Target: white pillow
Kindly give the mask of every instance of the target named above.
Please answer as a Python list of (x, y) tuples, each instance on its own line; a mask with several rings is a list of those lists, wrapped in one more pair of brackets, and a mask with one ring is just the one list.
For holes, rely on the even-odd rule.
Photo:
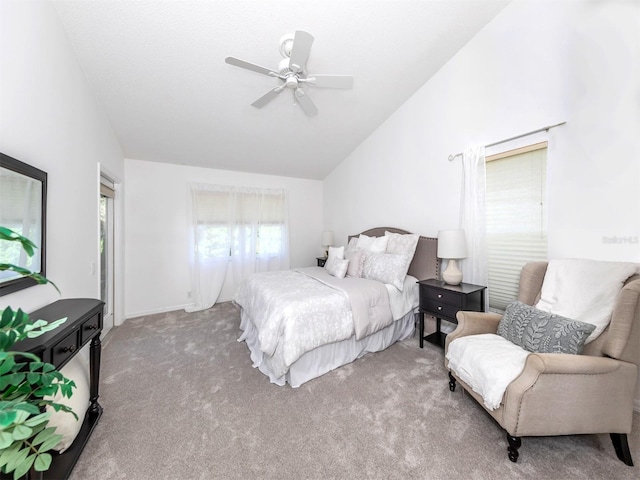
[(353, 251), (357, 249), (357, 245), (359, 238), (357, 237), (352, 237), (349, 241), (348, 246), (347, 244), (346, 252)]
[(364, 265), (366, 257), (365, 251), (361, 250), (355, 250), (351, 251), (346, 251), (345, 257), (349, 262), (346, 277), (352, 277), (359, 278), (363, 276)]
[(367, 250), (373, 253), (385, 253), (387, 246), (388, 241), (388, 237), (384, 236), (378, 237), (371, 237), (361, 234), (358, 238), (357, 248)]
[(83, 423), (86, 412), (88, 410), (90, 397), (89, 386), (89, 379), (88, 366), (82, 357), (79, 351), (60, 371), (65, 377), (75, 382), (76, 386), (70, 398), (63, 397), (60, 391), (52, 398), (45, 397), (57, 403), (63, 404), (71, 408), (78, 418), (78, 420), (70, 413), (60, 411), (56, 412), (52, 407), (46, 406), (47, 411), (51, 413), (48, 423), (48, 427), (56, 427), (55, 434), (61, 434), (63, 438), (53, 449), (62, 453), (70, 447), (80, 430)]
[(407, 256), (403, 255), (380, 253), (367, 253), (363, 273), (363, 278), (365, 278), (379, 281), (383, 283), (392, 285), (402, 292), (404, 285), (404, 280), (406, 276), (406, 270)]
[(587, 338), (585, 345), (596, 339), (609, 324), (614, 307), (616, 299), (626, 280), (635, 273), (640, 273), (640, 265), (633, 263), (600, 261), (584, 259), (556, 259), (550, 260), (543, 282), (540, 299), (535, 307), (544, 311), (595, 325), (596, 329)]
[(335, 277), (340, 278), (344, 278), (346, 274), (348, 267), (349, 261), (345, 259), (334, 258), (329, 258), (325, 264), (325, 268), (329, 274)]
[(329, 247), (328, 252), (328, 259), (334, 258), (343, 259), (344, 259), (344, 247)]

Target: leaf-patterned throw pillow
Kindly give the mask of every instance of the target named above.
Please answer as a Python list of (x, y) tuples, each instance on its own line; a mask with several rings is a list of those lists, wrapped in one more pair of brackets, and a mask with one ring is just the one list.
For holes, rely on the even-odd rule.
[(587, 338), (594, 329), (594, 325), (553, 314), (519, 302), (513, 302), (507, 307), (498, 327), (497, 334), (529, 351), (536, 353), (557, 353), (580, 354)]

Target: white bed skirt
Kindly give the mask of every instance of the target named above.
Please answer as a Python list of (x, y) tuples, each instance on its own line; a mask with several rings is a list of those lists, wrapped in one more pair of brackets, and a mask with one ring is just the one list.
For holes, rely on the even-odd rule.
[(405, 339), (413, 335), (415, 328), (415, 314), (411, 312), (380, 331), (356, 341), (355, 336), (342, 341), (324, 345), (306, 353), (290, 366), (289, 372), (282, 376), (278, 376), (271, 371), (268, 360), (260, 348), (257, 331), (252, 320), (242, 308), (240, 329), (244, 332), (238, 341), (245, 341), (249, 349), (253, 367), (258, 369), (269, 378), (272, 383), (282, 386), (286, 383), (295, 388), (310, 380), (346, 364), (350, 363), (366, 354), (380, 351), (385, 349), (394, 343)]

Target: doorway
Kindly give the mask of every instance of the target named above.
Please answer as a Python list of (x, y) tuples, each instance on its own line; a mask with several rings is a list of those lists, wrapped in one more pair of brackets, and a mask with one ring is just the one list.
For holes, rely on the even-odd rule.
[(105, 302), (104, 311), (103, 329), (102, 336), (104, 337), (114, 325), (115, 284), (114, 277), (115, 270), (114, 266), (115, 222), (114, 218), (115, 214), (114, 208), (115, 192), (113, 181), (101, 175), (100, 184), (100, 200), (99, 204), (100, 216), (100, 236), (99, 240), (100, 262), (100, 299)]

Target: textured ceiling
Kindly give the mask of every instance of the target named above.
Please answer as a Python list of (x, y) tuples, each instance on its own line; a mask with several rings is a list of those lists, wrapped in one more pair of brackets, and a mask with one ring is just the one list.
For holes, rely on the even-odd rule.
[[(503, 0), (343, 1), (282, 1), (268, 0), (236, 1), (52, 0), (98, 102), (103, 106), (127, 158), (305, 178), (322, 179), (328, 174), (479, 31), (509, 2)], [(225, 64), (224, 58), (231, 55), (275, 70), (280, 59), (279, 38), (296, 30), (306, 30), (315, 37), (306, 71), (313, 73), (353, 75), (355, 87), (351, 90), (308, 88), (307, 92), (320, 111), (316, 117), (307, 117), (287, 90), (261, 110), (249, 105), (280, 82), (272, 78)]]

